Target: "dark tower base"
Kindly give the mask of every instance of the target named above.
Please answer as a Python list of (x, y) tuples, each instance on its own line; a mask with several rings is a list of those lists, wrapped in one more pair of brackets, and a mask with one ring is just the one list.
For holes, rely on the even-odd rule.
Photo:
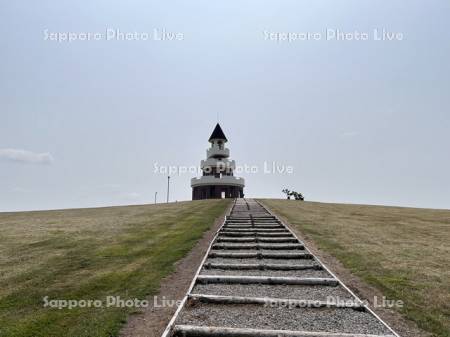
[(238, 186), (216, 185), (202, 186), (194, 187), (192, 191), (192, 200), (210, 199), (233, 198), (244, 198), (243, 188)]

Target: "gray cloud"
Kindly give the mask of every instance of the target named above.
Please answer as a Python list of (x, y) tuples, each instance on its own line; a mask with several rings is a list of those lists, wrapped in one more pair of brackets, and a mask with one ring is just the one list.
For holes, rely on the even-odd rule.
[(2, 148), (0, 151), (0, 160), (10, 161), (22, 163), (33, 164), (51, 164), (54, 160), (50, 153), (36, 153), (22, 149)]

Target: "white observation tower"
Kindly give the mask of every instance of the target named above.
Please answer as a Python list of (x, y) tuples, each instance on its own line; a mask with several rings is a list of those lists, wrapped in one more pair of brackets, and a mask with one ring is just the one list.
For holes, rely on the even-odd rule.
[(245, 185), (244, 178), (239, 178), (234, 176), (235, 164), (235, 160), (229, 160), (229, 149), (225, 147), (225, 143), (228, 141), (218, 122), (209, 139), (211, 147), (206, 150), (207, 159), (201, 161), (201, 169), (204, 173), (201, 177), (191, 179), (192, 195), (192, 200), (220, 198), (240, 198), (244, 197), (243, 189)]

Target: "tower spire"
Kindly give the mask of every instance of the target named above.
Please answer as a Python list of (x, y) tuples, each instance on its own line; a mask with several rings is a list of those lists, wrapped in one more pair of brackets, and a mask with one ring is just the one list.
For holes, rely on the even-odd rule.
[(227, 139), (219, 123), (217, 123), (209, 139), (209, 143), (210, 142), (213, 140), (222, 140), (226, 142), (227, 142)]

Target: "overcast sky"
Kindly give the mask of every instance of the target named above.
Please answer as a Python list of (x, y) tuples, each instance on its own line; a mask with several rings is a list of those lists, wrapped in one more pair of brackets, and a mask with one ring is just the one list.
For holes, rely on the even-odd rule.
[[(24, 210), (146, 203), (153, 202), (156, 190), (161, 203), (166, 197), (166, 173), (154, 170), (169, 165), (194, 166), (205, 158), (208, 138), (218, 118), (228, 138), (232, 157), (239, 166), (257, 166), (257, 173), (241, 172), (246, 179), (245, 194), (249, 197), (282, 197), (281, 190), (286, 187), (302, 192), (307, 200), (443, 208), (450, 208), (450, 40), (449, 1), (338, 1), (143, 1), (18, 1), (0, 2), (0, 211)], [(195, 173), (171, 175), (171, 200), (188, 200), (191, 196), (190, 179)], [(325, 33), (334, 31), (367, 34), (368, 40), (337, 40)], [(108, 30), (142, 34), (129, 40), (105, 35)], [(393, 41), (376, 41), (373, 30), (397, 33)], [(294, 172), (264, 172), (264, 162), (285, 168), (292, 167)], [(54, 41), (56, 33), (75, 32), (75, 41)], [(308, 34), (322, 34), (319, 39), (299, 39)], [(97, 34), (90, 41), (83, 40), (83, 33)], [(291, 41), (275, 39), (286, 36), (278, 33), (291, 33)]]

